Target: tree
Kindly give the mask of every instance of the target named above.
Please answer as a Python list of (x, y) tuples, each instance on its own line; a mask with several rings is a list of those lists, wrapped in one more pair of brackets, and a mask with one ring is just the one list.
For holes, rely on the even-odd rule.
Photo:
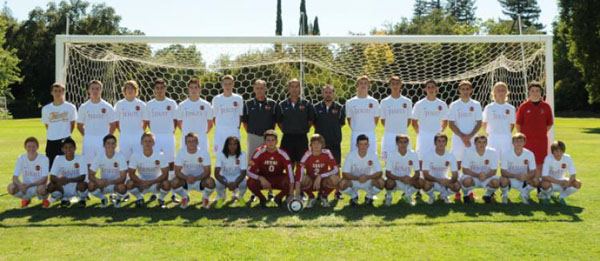
[(476, 22), (477, 19), (475, 13), (476, 8), (474, 0), (449, 0), (446, 5), (445, 9), (448, 14), (454, 16), (459, 23), (467, 23), (471, 24)]
[(277, 7), (276, 22), (276, 26), (275, 35), (280, 36), (282, 35), (282, 19), (281, 8), (282, 8), (281, 4), (281, 0), (277, 0)]
[(544, 25), (538, 22), (541, 11), (537, 3), (537, 0), (498, 0), (503, 9), (502, 13), (510, 17), (514, 22), (518, 21), (518, 16), (520, 13), (522, 24), (527, 27), (534, 26), (538, 30), (542, 30), (544, 27)]
[(9, 91), (8, 86), (14, 83), (22, 82), (22, 78), (20, 75), (20, 69), (18, 68), (18, 64), (20, 61), (16, 54), (16, 50), (12, 48), (8, 47), (4, 47), (6, 43), (5, 34), (7, 28), (9, 23), (9, 18), (10, 12), (6, 12), (7, 9), (4, 9), (0, 18), (0, 96), (5, 96)]
[(301, 0), (300, 9), (300, 21), (299, 35), (305, 35), (309, 33), (310, 32), (308, 22), (308, 18), (306, 10), (306, 5), (305, 0)]
[(416, 0), (413, 6), (413, 17), (418, 19), (428, 14), (428, 5), (426, 1), (424, 0)]
[(315, 16), (314, 22), (313, 22), (311, 35), (320, 35), (320, 30), (318, 22), (318, 18), (319, 17)]

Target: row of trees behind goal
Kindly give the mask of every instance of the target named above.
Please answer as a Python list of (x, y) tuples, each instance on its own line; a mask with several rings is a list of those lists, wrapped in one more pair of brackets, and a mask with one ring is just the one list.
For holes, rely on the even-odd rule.
[[(483, 20), (475, 17), (476, 0), (416, 0), (412, 19), (402, 18), (399, 23), (386, 24), (372, 30), (370, 34), (402, 35), (451, 34), (465, 35), (482, 34), (518, 34), (518, 29), (516, 24), (517, 14), (521, 14), (524, 34), (542, 34), (550, 26), (554, 35), (554, 57), (555, 103), (557, 112), (568, 111), (587, 111), (600, 112), (600, 11), (600, 1), (590, 0), (558, 0), (559, 15), (552, 25), (543, 25), (539, 23), (540, 10), (536, 0), (499, 0), (505, 18), (494, 20)], [(50, 102), (48, 88), (54, 81), (54, 65), (55, 55), (54, 38), (56, 34), (65, 34), (67, 16), (72, 26), (71, 34), (125, 35), (132, 34), (143, 35), (141, 31), (119, 26), (121, 18), (112, 7), (102, 4), (91, 5), (88, 1), (72, 1), (50, 2), (45, 8), (39, 7), (31, 11), (27, 20), (18, 22), (12, 15), (9, 8), (5, 6), (0, 14), (0, 57), (3, 62), (0, 65), (0, 96), (6, 96), (9, 101), (9, 110), (14, 118), (39, 117), (39, 110), (31, 110)], [(204, 63), (201, 53), (192, 46), (173, 45), (153, 53), (148, 50), (148, 55), (154, 55), (156, 59), (168, 59), (185, 53), (197, 57), (196, 64)], [(299, 12), (305, 13), (297, 33), (318, 35), (323, 25), (319, 26), (317, 17), (309, 20), (306, 0), (302, 0)], [(289, 35), (297, 32), (282, 32), (281, 0), (272, 2), (277, 5), (277, 17), (274, 28), (276, 35)], [(309, 85), (311, 77), (319, 77), (316, 72), (312, 76), (310, 65), (306, 70), (306, 80)], [(232, 62), (228, 56), (215, 61), (221, 63)], [(265, 55), (256, 53), (242, 56), (235, 59), (248, 59), (250, 55)], [(240, 71), (229, 71), (223, 73), (248, 73)], [(217, 76), (208, 74), (202, 77), (212, 78)], [(376, 70), (381, 68), (373, 67), (365, 70)]]

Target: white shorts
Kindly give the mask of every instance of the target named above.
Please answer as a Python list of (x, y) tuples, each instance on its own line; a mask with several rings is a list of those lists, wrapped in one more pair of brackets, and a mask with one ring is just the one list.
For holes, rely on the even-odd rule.
[(462, 187), (464, 188), (464, 186), (462, 186), (463, 180), (468, 177), (470, 177), (473, 179), (474, 183), (474, 188), (487, 188), (489, 182), (493, 180), (499, 180), (499, 177), (497, 176), (493, 176), (483, 181), (482, 181), (478, 178), (473, 177), (468, 175), (464, 175), (463, 173), (459, 179), (460, 182)]
[(77, 183), (69, 183), (63, 186), (63, 192), (65, 193), (60, 194), (60, 192), (56, 191), (52, 193), (53, 197), (56, 198), (61, 198), (59, 197), (65, 198), (69, 198), (73, 197), (78, 196), (77, 189)]
[(37, 196), (39, 199), (43, 199), (38, 195), (37, 191), (37, 187), (39, 186), (34, 186), (29, 188), (28, 188), (25, 193), (23, 193), (20, 191), (13, 195), (14, 196), (21, 199), (32, 199), (32, 198)]
[(395, 180), (396, 185), (392, 191), (395, 191), (393, 192), (400, 190), (404, 192), (405, 192), (411, 188), (412, 186), (410, 184), (406, 184), (399, 180)]
[[(198, 140), (198, 148), (201, 150), (209, 151), (209, 145), (208, 138), (206, 133), (202, 133), (204, 134), (197, 134)], [(183, 148), (185, 148), (185, 135), (182, 135), (181, 138), (180, 149)]]
[(357, 191), (362, 190), (368, 192), (369, 192), (372, 187), (373, 187), (371, 178), (365, 182), (363, 183), (361, 183), (357, 180), (351, 180), (351, 182), (353, 190)]
[(453, 135), (452, 141), (451, 148), (450, 152), (453, 154), (457, 161), (462, 161), (464, 157), (465, 152), (468, 150), (473, 150), (475, 146), (474, 145), (474, 138), (471, 138), (471, 146), (467, 148), (462, 140), (459, 136), (455, 135)]
[(233, 136), (238, 137), (236, 138), (241, 139), (240, 137), (240, 133), (239, 129), (232, 128), (216, 127), (214, 132), (213, 147), (213, 153), (221, 153), (222, 150), (225, 142), (228, 137)]
[(175, 141), (174, 134), (170, 133), (165, 134), (159, 133), (155, 133), (155, 144), (153, 149), (156, 150), (163, 152), (163, 153), (165, 157), (168, 161), (169, 163), (174, 162), (175, 158)]
[(204, 186), (203, 188), (201, 180), (198, 180), (191, 184), (187, 184), (187, 190), (189, 191), (191, 190), (202, 191), (204, 190)]
[(433, 184), (432, 191), (433, 192), (439, 192), (441, 196), (448, 196), (454, 193), (448, 188), (441, 184), (437, 182), (430, 182)]
[[(559, 184), (552, 182), (551, 184), (552, 188), (552, 192), (563, 192), (564, 190), (564, 188)], [(567, 180), (568, 182), (568, 179), (566, 178), (562, 179), (559, 180)]]
[[(216, 181), (216, 187), (217, 191), (223, 191), (227, 188), (225, 185), (218, 181)], [(245, 189), (247, 186), (247, 182), (245, 178), (238, 186), (239, 189)], [(228, 183), (233, 182), (238, 178), (230, 177), (224, 177), (227, 182)]]
[(141, 135), (120, 134), (119, 141), (119, 153), (120, 151), (125, 158), (127, 162), (128, 161), (129, 161), (131, 156), (135, 153), (141, 153), (142, 151), (141, 140)]
[(141, 190), (140, 192), (142, 195), (147, 194), (157, 194), (159, 191), (159, 183), (157, 183), (150, 186), (151, 187)]
[[(387, 155), (394, 152), (398, 151), (398, 149), (396, 141), (396, 137), (399, 133), (388, 132), (384, 132), (384, 134), (381, 145), (381, 156), (382, 160), (383, 160), (387, 159)], [(411, 148), (411, 143), (409, 139), (408, 149), (409, 148)]]
[(115, 193), (115, 185), (113, 184), (105, 186), (103, 189), (101, 189), (102, 194), (110, 194)]
[(377, 153), (377, 140), (375, 131), (362, 132), (352, 131), (351, 138), (351, 151), (356, 151), (357, 149), (356, 144), (356, 140), (359, 135), (363, 134), (367, 136), (369, 140), (369, 146), (368, 150), (374, 153)]
[(524, 190), (524, 184), (526, 187), (526, 183), (525, 181), (521, 181), (517, 179), (511, 178), (509, 178), (510, 184), (510, 188), (516, 190), (520, 192), (523, 192)]
[(434, 152), (435, 148), (434, 138), (436, 134), (437, 133), (426, 132), (420, 131), (417, 136), (417, 140), (416, 151), (419, 157), (419, 159), (423, 159), (426, 155)]
[(103, 143), (103, 139), (104, 137), (99, 136), (85, 135), (83, 138), (82, 151), (82, 155), (83, 155), (85, 159), (87, 164), (91, 164), (96, 156), (99, 155), (104, 152)]
[(512, 139), (510, 135), (500, 135), (490, 134), (488, 137), (488, 147), (495, 149), (499, 158), (499, 163), (501, 159), (501, 158), (503, 154), (508, 152), (514, 150), (512, 143)]

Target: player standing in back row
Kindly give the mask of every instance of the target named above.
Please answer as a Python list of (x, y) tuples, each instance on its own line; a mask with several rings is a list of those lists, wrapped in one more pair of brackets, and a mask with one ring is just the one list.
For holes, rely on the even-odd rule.
[(381, 146), (381, 154), (383, 160), (387, 159), (387, 155), (398, 151), (396, 140), (398, 134), (407, 134), (407, 129), (411, 122), (412, 106), (412, 101), (401, 94), (402, 86), (402, 80), (397, 76), (393, 76), (388, 81), (388, 86), (391, 91), (391, 95), (381, 101), (381, 120), (382, 124), (385, 128), (384, 135)]
[(348, 123), (352, 131), (351, 138), (351, 151), (355, 151), (359, 148), (356, 145), (358, 135), (366, 135), (371, 146), (368, 146), (368, 150), (376, 155), (377, 147), (377, 141), (375, 129), (379, 120), (379, 104), (377, 100), (368, 95), (370, 84), (370, 79), (366, 76), (362, 76), (357, 79), (357, 95), (346, 102), (346, 115), (348, 119)]
[(47, 140), (45, 152), (49, 160), (49, 166), (51, 169), (55, 157), (59, 155), (63, 155), (61, 148), (62, 140), (70, 137), (75, 125), (77, 117), (77, 108), (72, 104), (65, 101), (65, 86), (55, 82), (51, 87), (51, 94), (53, 97), (53, 102), (46, 105), (42, 109), (42, 121), (46, 128), (46, 136)]
[(234, 136), (240, 139), (240, 119), (243, 114), (243, 100), (240, 95), (233, 93), (233, 90), (235, 82), (232, 75), (226, 75), (221, 78), (221, 87), (223, 88), (223, 92), (212, 99), (212, 104), (214, 116), (215, 128), (213, 143), (213, 155), (220, 153), (227, 137)]

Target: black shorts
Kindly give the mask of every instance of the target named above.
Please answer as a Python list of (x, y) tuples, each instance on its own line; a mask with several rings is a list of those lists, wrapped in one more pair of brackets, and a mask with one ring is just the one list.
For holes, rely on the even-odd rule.
[(61, 139), (57, 140), (47, 140), (45, 152), (49, 160), (49, 168), (51, 169), (54, 160), (56, 156), (60, 155), (64, 155), (64, 154), (61, 149), (61, 145), (64, 139)]
[(308, 149), (308, 140), (306, 134), (283, 134), (283, 136), (280, 147), (287, 152), (290, 157), (292, 162), (299, 162), (304, 154)]
[(326, 147), (326, 149), (330, 150), (334, 157), (338, 166), (340, 165), (341, 159), (341, 148), (340, 144), (335, 144), (329, 145), (329, 143)]

